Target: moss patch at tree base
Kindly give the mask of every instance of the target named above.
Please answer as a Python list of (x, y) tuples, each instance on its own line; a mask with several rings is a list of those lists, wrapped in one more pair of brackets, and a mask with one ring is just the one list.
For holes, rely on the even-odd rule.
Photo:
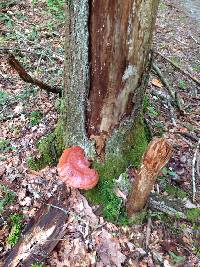
[(39, 159), (35, 158), (32, 157), (28, 159), (28, 167), (34, 170), (39, 170), (43, 168), (48, 165), (52, 166), (57, 164), (58, 160), (62, 153), (64, 149), (63, 134), (64, 133), (63, 129), (63, 125), (59, 120), (55, 129), (54, 132), (49, 134), (37, 143), (37, 148), (40, 154), (40, 158)]
[(122, 150), (120, 154), (112, 153), (106, 157), (105, 163), (94, 162), (92, 167), (98, 171), (100, 179), (98, 184), (95, 188), (88, 191), (85, 194), (89, 201), (95, 204), (98, 204), (102, 206), (103, 216), (108, 220), (117, 223), (129, 223), (123, 204), (123, 200), (117, 196), (115, 192), (116, 184), (116, 180), (120, 175), (126, 171), (127, 167), (132, 166), (138, 168), (140, 164), (142, 156), (148, 144), (148, 138), (146, 134), (144, 122), (140, 120), (132, 129), (127, 136), (126, 140), (124, 140), (124, 145)]
[[(125, 139), (122, 140), (123, 146), (119, 153), (116, 154), (113, 147), (113, 152), (106, 156), (106, 160), (102, 163), (98, 161), (92, 163), (92, 167), (98, 172), (100, 179), (98, 185), (93, 189), (86, 192), (85, 195), (91, 203), (102, 205), (103, 216), (108, 220), (116, 223), (125, 224), (131, 223), (126, 214), (125, 208), (123, 204), (123, 200), (116, 195), (115, 191), (116, 185), (116, 181), (122, 173), (125, 173), (128, 167), (131, 166), (137, 168), (140, 166), (142, 156), (148, 144), (149, 139), (146, 133), (145, 125), (141, 119), (128, 132)], [(48, 165), (52, 166), (56, 164), (65, 147), (63, 142), (64, 128), (62, 124), (59, 121), (54, 131), (38, 142), (37, 147), (40, 154), (40, 159), (32, 158), (28, 159), (28, 164), (31, 169), (38, 170), (43, 168)]]

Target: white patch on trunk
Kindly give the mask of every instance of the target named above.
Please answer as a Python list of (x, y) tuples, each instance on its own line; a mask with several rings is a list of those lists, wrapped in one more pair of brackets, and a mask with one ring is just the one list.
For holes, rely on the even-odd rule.
[(130, 77), (136, 73), (136, 69), (135, 66), (129, 64), (126, 69), (122, 78), (123, 81), (125, 81), (130, 78)]

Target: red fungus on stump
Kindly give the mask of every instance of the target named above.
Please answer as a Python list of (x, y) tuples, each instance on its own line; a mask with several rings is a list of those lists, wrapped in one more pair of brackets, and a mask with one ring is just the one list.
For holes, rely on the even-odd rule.
[(95, 187), (98, 182), (99, 178), (98, 174), (94, 169), (90, 169), (90, 164), (88, 160), (85, 156), (84, 151), (81, 147), (77, 146), (72, 147), (64, 150), (62, 155), (61, 156), (57, 167), (58, 173), (62, 181), (67, 185), (74, 188), (83, 189), (87, 190), (92, 188)]

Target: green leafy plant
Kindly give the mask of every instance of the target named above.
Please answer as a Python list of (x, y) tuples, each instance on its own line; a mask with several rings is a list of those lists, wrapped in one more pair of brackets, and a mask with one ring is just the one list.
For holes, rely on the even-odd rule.
[(172, 56), (170, 57), (171, 61), (180, 66), (181, 64), (181, 59), (178, 57), (176, 56)]
[(31, 41), (35, 41), (38, 37), (38, 35), (37, 26), (32, 26), (31, 30), (28, 35), (28, 39)]
[(10, 216), (11, 226), (11, 230), (9, 235), (7, 239), (7, 245), (8, 243), (11, 247), (15, 245), (19, 239), (20, 237), (22, 226), (22, 217), (23, 219), (22, 215), (18, 214), (14, 214)]
[(161, 2), (160, 1), (159, 8), (161, 11), (165, 11), (167, 9), (167, 5), (163, 2)]
[(15, 146), (11, 146), (10, 143), (10, 141), (9, 140), (1, 139), (0, 140), (0, 150), (1, 152), (5, 152), (9, 151), (16, 150), (16, 147)]
[(11, 203), (12, 203), (13, 200), (15, 195), (14, 192), (13, 192), (10, 190), (4, 185), (1, 185), (0, 183), (0, 188), (1, 196), (2, 196), (0, 200), (0, 212), (2, 212), (5, 206)]
[(58, 19), (62, 20), (63, 18), (64, 20), (64, 0), (47, 0), (47, 5), (49, 10), (52, 15)]
[(1, 9), (5, 8), (9, 8), (9, 6), (16, 4), (17, 1), (15, 0), (2, 0), (0, 3), (0, 8), (3, 8)]
[(148, 113), (150, 117), (154, 117), (153, 118), (158, 116), (159, 114), (155, 109), (153, 106), (149, 106), (148, 109)]
[(179, 88), (183, 90), (185, 90), (187, 87), (186, 82), (183, 80), (179, 80), (178, 83)]
[(186, 260), (184, 259), (187, 257), (183, 256), (179, 256), (177, 255), (173, 252), (169, 252), (170, 257), (173, 263), (176, 264), (180, 263)]
[(177, 198), (181, 198), (182, 199), (187, 197), (188, 196), (186, 192), (178, 188), (178, 187), (167, 184), (165, 188), (165, 191), (170, 195)]
[(33, 263), (33, 265), (32, 263), (30, 267), (43, 267), (43, 264), (39, 263)]
[[(194, 208), (187, 211), (187, 216), (188, 220), (189, 220), (195, 223), (196, 222), (197, 222), (200, 217), (200, 208)], [(198, 230), (200, 230), (199, 228)]]
[(148, 109), (148, 108), (150, 105), (150, 100), (148, 95), (145, 95), (143, 103), (143, 109), (144, 113), (146, 113)]
[(32, 112), (31, 112), (29, 116), (30, 122), (32, 126), (38, 125), (42, 117), (42, 113), (39, 111), (34, 111)]
[(6, 104), (9, 94), (6, 93), (2, 91), (0, 91), (0, 105), (2, 105)]
[(200, 71), (200, 65), (194, 65), (193, 68), (195, 71)]

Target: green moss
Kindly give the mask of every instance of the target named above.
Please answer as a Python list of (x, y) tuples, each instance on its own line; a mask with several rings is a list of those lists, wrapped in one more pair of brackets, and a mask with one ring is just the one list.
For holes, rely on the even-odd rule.
[(43, 264), (39, 263), (33, 263), (33, 265), (32, 263), (30, 267), (43, 267)]
[(14, 192), (10, 190), (7, 186), (3, 185), (0, 184), (0, 197), (1, 195), (0, 200), (0, 213), (2, 212), (5, 206), (11, 204), (14, 198), (15, 194)]
[(200, 220), (200, 208), (194, 208), (187, 211), (187, 216), (188, 220), (195, 223), (196, 222)]
[(32, 157), (28, 159), (28, 164), (29, 168), (36, 170), (39, 170), (43, 168), (48, 165), (52, 166), (56, 164), (64, 148), (63, 137), (63, 124), (59, 121), (54, 131), (54, 132), (49, 134), (37, 143), (37, 148), (40, 154), (40, 158), (39, 159), (35, 158)]
[(187, 197), (188, 196), (186, 192), (178, 188), (179, 187), (172, 186), (168, 184), (167, 184), (165, 188), (165, 191), (170, 195), (177, 198), (181, 198), (182, 199)]
[(97, 162), (93, 163), (93, 168), (96, 169), (99, 174), (100, 179), (98, 185), (93, 189), (86, 192), (85, 194), (89, 201), (93, 202), (91, 203), (102, 205), (103, 213), (104, 217), (108, 220), (117, 223), (131, 223), (128, 219), (124, 210), (122, 199), (116, 196), (115, 191), (116, 184), (116, 180), (121, 174), (125, 172), (128, 166), (140, 167), (141, 158), (146, 148), (148, 143), (143, 122), (140, 121), (133, 129), (126, 139), (123, 148), (120, 154), (114, 152), (107, 155), (106, 160), (102, 163)]
[(11, 222), (11, 230), (9, 235), (6, 241), (7, 241), (7, 245), (8, 243), (11, 247), (15, 245), (16, 244), (20, 237), (22, 225), (22, 215), (18, 214), (14, 214), (13, 216), (12, 214), (10, 218)]

